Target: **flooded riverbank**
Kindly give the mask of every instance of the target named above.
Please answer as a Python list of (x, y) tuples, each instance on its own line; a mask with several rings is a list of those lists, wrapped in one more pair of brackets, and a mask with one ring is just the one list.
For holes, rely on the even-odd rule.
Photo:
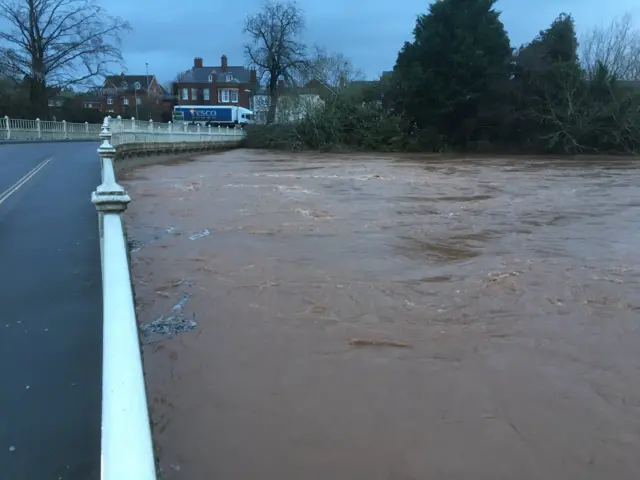
[[(238, 150), (179, 165), (145, 167), (127, 175), (123, 183), (133, 199), (126, 214), (140, 323), (164, 319), (146, 330), (144, 356), (150, 403), (163, 474), (166, 479), (268, 480), (497, 479), (633, 479), (640, 470), (640, 331), (640, 256), (640, 170), (632, 163), (610, 161), (454, 160), (360, 156), (289, 155)], [(165, 321), (182, 324), (176, 332), (163, 326)]]

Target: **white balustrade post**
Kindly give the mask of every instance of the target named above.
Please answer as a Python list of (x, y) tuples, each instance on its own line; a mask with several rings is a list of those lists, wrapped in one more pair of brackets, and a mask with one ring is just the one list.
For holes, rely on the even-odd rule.
[(173, 142), (173, 125), (171, 121), (169, 121), (168, 124), (168, 129), (170, 136), (169, 140), (171, 141), (169, 142)]
[(10, 140), (11, 138), (10, 120), (11, 119), (7, 116), (4, 117), (6, 125), (6, 130), (7, 140)]
[(201, 140), (200, 136), (201, 132), (201, 126), (199, 122), (197, 125), (197, 126), (196, 130), (198, 135), (198, 140)]
[(136, 122), (135, 117), (132, 117), (131, 120), (131, 127), (132, 131), (135, 131), (136, 129)]
[(63, 130), (63, 139), (68, 139), (67, 134), (67, 129), (66, 120), (62, 120)]
[[(111, 180), (115, 183), (115, 179), (113, 167), (113, 158), (116, 152), (111, 143), (112, 137), (109, 121), (109, 117), (105, 117), (101, 129), (99, 136), (102, 142), (97, 151), (100, 157), (102, 177), (102, 183), (107, 183), (107, 176), (111, 175)], [(105, 163), (111, 163), (111, 172), (105, 172)]]
[(149, 122), (149, 130), (152, 134), (154, 130), (154, 124), (152, 119), (150, 119)]
[(85, 122), (85, 133), (87, 133), (88, 135), (89, 131), (89, 123), (87, 122)]
[(208, 135), (211, 136), (212, 134), (212, 128), (210, 124), (208, 127)]
[(36, 118), (37, 136), (37, 137), (39, 141), (42, 137), (41, 130), (41, 122), (39, 118)]
[(185, 133), (189, 130), (188, 129), (187, 127), (188, 127), (186, 122), (183, 122), (183, 130)]

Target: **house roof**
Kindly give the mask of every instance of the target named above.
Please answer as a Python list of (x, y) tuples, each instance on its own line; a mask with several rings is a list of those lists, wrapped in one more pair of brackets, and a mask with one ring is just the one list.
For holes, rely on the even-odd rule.
[(140, 86), (139, 90), (147, 90), (147, 81), (150, 85), (155, 78), (155, 76), (150, 74), (151, 75), (110, 75), (105, 78), (105, 84), (110, 83), (120, 90), (133, 92), (137, 89), (135, 87), (136, 81)]
[[(227, 66), (224, 71), (220, 65), (216, 67), (210, 67), (194, 68), (184, 73), (178, 83), (209, 83), (209, 76), (213, 74), (216, 83), (248, 83), (250, 80), (250, 74), (248, 68), (241, 66)], [(231, 80), (227, 80), (228, 75), (232, 76)]]

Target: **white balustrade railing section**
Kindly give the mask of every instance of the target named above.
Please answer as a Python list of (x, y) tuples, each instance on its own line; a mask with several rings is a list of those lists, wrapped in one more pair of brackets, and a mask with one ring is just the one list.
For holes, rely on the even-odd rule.
[[(162, 123), (117, 117), (111, 120), (112, 145), (120, 145), (125, 143), (206, 142), (218, 142), (233, 139), (238, 139), (244, 137), (244, 131), (238, 126), (210, 127), (198, 125), (189, 125), (183, 122), (179, 123)], [(99, 135), (102, 125), (98, 124), (47, 121), (22, 119), (13, 119), (6, 117), (0, 117), (0, 140), (33, 141), (72, 140), (93, 140)]]
[(102, 165), (102, 182), (91, 197), (99, 213), (99, 218), (103, 295), (103, 360), (102, 393), (101, 476), (101, 480), (156, 480), (155, 464), (139, 339), (122, 215), (130, 201), (128, 194), (116, 181), (113, 162), (116, 151), (111, 143), (112, 137), (108, 120), (104, 120), (100, 135), (102, 142), (98, 150)]
[[(155, 463), (139, 338), (128, 258), (127, 245), (122, 217), (131, 199), (122, 186), (117, 183), (114, 170), (115, 146), (130, 143), (222, 142), (242, 138), (243, 130), (233, 128), (208, 128), (147, 122), (133, 120), (111, 119), (107, 116), (100, 127), (99, 136), (102, 142), (98, 150), (101, 161), (102, 182), (92, 195), (92, 200), (98, 211), (99, 220), (103, 297), (103, 357), (102, 392), (101, 480), (156, 480)], [(11, 131), (30, 132), (36, 125), (41, 139), (50, 134), (81, 135), (86, 134), (68, 123), (44, 122), (25, 120), (12, 120)], [(92, 135), (96, 136), (94, 125), (88, 125)], [(7, 118), (0, 127), (9, 125)]]

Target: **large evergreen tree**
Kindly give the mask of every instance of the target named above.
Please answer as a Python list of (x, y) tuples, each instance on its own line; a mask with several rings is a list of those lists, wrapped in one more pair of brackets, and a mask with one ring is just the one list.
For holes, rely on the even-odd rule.
[(575, 115), (575, 103), (581, 98), (580, 94), (584, 90), (582, 76), (578, 61), (576, 36), (573, 18), (569, 15), (563, 13), (558, 16), (547, 29), (540, 32), (533, 41), (519, 49), (514, 56), (511, 89), (514, 106), (514, 117), (510, 124), (514, 131), (509, 134), (512, 141), (520, 140), (519, 147), (539, 149), (555, 149), (560, 138), (557, 134), (560, 121), (564, 125), (568, 124), (569, 116)]
[(470, 140), (487, 139), (495, 134), (495, 106), (501, 104), (498, 100), (505, 92), (505, 83), (508, 79), (508, 63), (511, 53), (509, 40), (499, 16), (499, 12), (494, 9), (495, 0), (442, 0), (430, 5), (428, 14), (419, 16), (413, 33), (414, 39), (412, 43), (407, 42), (399, 53), (394, 72), (397, 82), (397, 108), (412, 121), (418, 129), (434, 132), (445, 138), (447, 143), (454, 146), (466, 146)]

